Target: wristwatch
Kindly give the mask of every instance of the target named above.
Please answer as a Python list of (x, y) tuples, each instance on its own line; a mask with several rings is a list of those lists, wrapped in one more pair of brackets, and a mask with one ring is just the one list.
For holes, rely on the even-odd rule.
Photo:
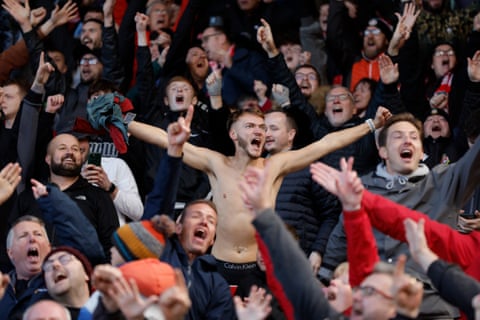
[(112, 181), (110, 188), (106, 191), (110, 194), (111, 194), (115, 191), (116, 187), (116, 186)]

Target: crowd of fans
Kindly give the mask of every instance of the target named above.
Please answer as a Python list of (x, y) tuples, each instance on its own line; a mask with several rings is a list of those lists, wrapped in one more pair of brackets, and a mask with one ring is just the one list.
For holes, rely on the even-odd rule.
[(0, 12), (0, 290), (0, 319), (245, 319), (480, 319), (480, 268), (477, 263), (480, 223), (480, 11), (475, 0), (415, 0), (326, 0), (295, 2), (291, 0), (65, 0), (3, 0)]

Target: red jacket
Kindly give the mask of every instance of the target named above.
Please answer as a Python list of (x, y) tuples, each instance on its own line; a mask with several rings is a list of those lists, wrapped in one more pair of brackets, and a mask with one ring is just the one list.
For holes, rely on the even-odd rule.
[(480, 281), (480, 266), (478, 262), (480, 258), (480, 233), (475, 231), (469, 234), (462, 234), (446, 225), (430, 219), (427, 215), (407, 208), (378, 195), (373, 194), (366, 190), (363, 192), (362, 208), (358, 211), (344, 213), (345, 229), (347, 236), (347, 253), (351, 268), (350, 279), (352, 286), (359, 284), (363, 278), (372, 271), (375, 262), (379, 260), (376, 248), (375, 239), (371, 230), (371, 226), (383, 233), (400, 241), (406, 242), (405, 232), (403, 221), (407, 218), (417, 221), (422, 218), (425, 220), (425, 232), (428, 245), (441, 259), (458, 264), (465, 273)]

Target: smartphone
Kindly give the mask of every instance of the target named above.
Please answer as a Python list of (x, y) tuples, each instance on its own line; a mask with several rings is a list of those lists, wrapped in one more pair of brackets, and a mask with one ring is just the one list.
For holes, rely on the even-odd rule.
[(89, 153), (88, 160), (87, 159), (88, 164), (92, 164), (97, 166), (101, 166), (101, 153)]
[(461, 217), (465, 219), (475, 219), (478, 217), (474, 214), (460, 214)]

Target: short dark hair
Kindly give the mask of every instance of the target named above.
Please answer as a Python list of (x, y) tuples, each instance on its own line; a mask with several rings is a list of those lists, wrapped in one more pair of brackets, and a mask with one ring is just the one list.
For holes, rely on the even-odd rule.
[(102, 91), (106, 93), (117, 92), (119, 91), (117, 85), (113, 82), (109, 80), (101, 78), (93, 82), (89, 88), (88, 92), (88, 96), (89, 98), (94, 94), (100, 91)]
[(264, 119), (264, 114), (259, 108), (253, 107), (255, 108), (245, 108), (241, 110), (236, 110), (231, 113), (228, 118), (227, 123), (227, 131), (229, 131), (234, 123), (243, 115), (246, 114), (250, 114), (255, 115)]
[(22, 99), (25, 97), (28, 91), (28, 88), (29, 86), (26, 79), (21, 78), (16, 78), (12, 79), (7, 79), (2, 85), (3, 87), (6, 86), (14, 85), (18, 87), (20, 95), (21, 95)]
[(265, 115), (275, 113), (281, 113), (285, 115), (286, 119), (287, 129), (293, 129), (297, 131), (298, 131), (298, 126), (296, 121), (293, 115), (289, 112), (283, 109), (271, 109), (266, 112), (265, 111)]
[(214, 210), (218, 217), (217, 207), (212, 201), (204, 199), (197, 199), (195, 200), (194, 200), (185, 205), (185, 206), (180, 214), (178, 218), (178, 222), (181, 223), (183, 223), (185, 215), (188, 209), (194, 205), (199, 204), (203, 204), (207, 205)]
[(383, 128), (380, 132), (378, 138), (378, 144), (380, 148), (386, 146), (386, 142), (388, 134), (389, 128), (396, 123), (401, 122), (408, 122), (412, 124), (418, 131), (421, 137), (423, 137), (423, 126), (421, 121), (416, 118), (410, 113), (401, 113), (393, 116), (387, 120)]

